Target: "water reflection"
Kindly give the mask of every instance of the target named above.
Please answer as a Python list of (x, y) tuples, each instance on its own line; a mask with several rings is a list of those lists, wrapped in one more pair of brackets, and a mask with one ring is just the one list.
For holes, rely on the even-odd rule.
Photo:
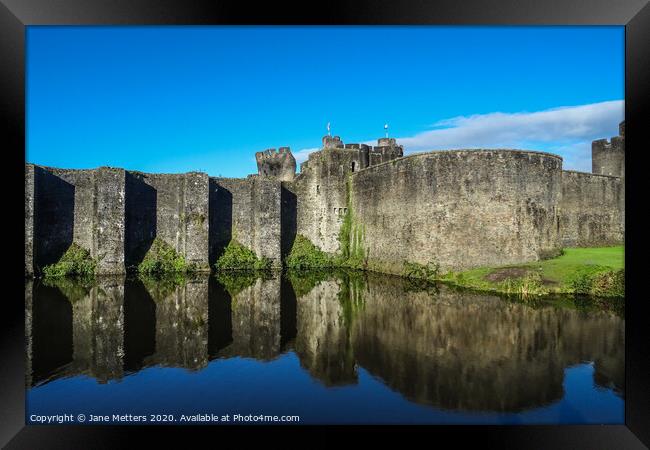
[(455, 411), (486, 412), (516, 412), (549, 405), (565, 396), (565, 368), (588, 361), (594, 364), (593, 383), (622, 397), (624, 390), (624, 319), (621, 313), (601, 308), (585, 308), (570, 298), (529, 304), (493, 296), (457, 291), (441, 285), (436, 289), (420, 289), (397, 277), (337, 272), (203, 276), (165, 279), (101, 278), (92, 283), (27, 281), (26, 296), (28, 387), (38, 386), (52, 380), (86, 375), (101, 383), (120, 380), (147, 367), (172, 367), (201, 372), (214, 360), (241, 358), (271, 361), (286, 353), (297, 355), (301, 367), (318, 384), (327, 388), (357, 386), (361, 368), (412, 403)]

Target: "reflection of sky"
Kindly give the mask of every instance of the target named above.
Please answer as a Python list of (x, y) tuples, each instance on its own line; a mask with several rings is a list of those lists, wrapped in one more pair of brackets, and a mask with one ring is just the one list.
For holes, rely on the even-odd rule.
[(202, 413), (231, 414), (300, 415), (302, 423), (356, 423), (517, 424), (624, 424), (624, 401), (611, 390), (596, 386), (593, 379), (594, 369), (593, 364), (580, 364), (564, 369), (563, 398), (550, 405), (518, 413), (473, 413), (448, 411), (412, 403), (392, 390), (359, 366), (358, 384), (327, 389), (302, 369), (295, 353), (289, 352), (270, 362), (239, 358), (216, 360), (200, 371), (194, 372), (178, 368), (146, 368), (119, 381), (99, 384), (92, 378), (81, 376), (56, 380), (27, 391), (27, 418), (31, 414), (160, 414), (189, 415)]

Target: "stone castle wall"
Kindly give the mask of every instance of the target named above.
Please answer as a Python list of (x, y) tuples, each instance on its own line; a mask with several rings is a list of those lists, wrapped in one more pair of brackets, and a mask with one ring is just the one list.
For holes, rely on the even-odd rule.
[[(445, 270), (529, 262), (557, 254), (562, 246), (593, 246), (621, 244), (624, 234), (624, 157), (616, 159), (618, 177), (563, 171), (561, 157), (545, 153), (514, 150), (460, 150), (431, 152), (403, 157), (403, 149), (391, 138), (380, 139), (377, 146), (344, 143), (337, 137), (325, 136), (322, 150), (311, 154), (295, 177), (285, 173), (293, 157), (287, 147), (280, 152), (262, 153), (260, 174), (243, 179), (209, 177), (206, 173), (152, 174), (105, 167), (91, 170), (68, 170), (25, 164), (25, 272), (28, 276), (57, 261), (73, 242), (87, 249), (99, 260), (98, 274), (122, 273), (140, 263), (156, 238), (163, 240), (192, 263), (207, 271), (216, 261), (233, 238), (279, 268), (290, 251), (297, 234), (303, 235), (325, 252), (340, 253), (342, 240), (350, 244), (356, 255), (367, 260), (369, 269), (401, 274), (405, 262), (427, 263), (436, 260)], [(594, 141), (594, 160), (596, 165), (605, 160), (595, 151), (602, 146), (612, 156), (624, 151), (624, 123), (620, 135), (604, 146)], [(345, 220), (351, 220), (350, 234), (342, 237), (341, 230)]]
[(208, 270), (233, 236), (260, 256), (270, 258), (276, 267), (280, 265), (280, 182), (256, 177), (241, 180), (209, 177), (205, 173), (167, 174), (152, 174), (108, 168), (89, 170), (67, 170), (50, 168), (27, 164), (25, 182), (25, 273), (30, 276), (46, 265), (56, 263), (73, 242), (90, 251), (91, 256), (99, 260), (97, 270), (98, 274), (118, 274), (140, 264), (156, 237), (170, 245), (189, 262), (196, 264), (201, 270)]
[(281, 266), (281, 182), (274, 179), (269, 179), (256, 176), (252, 176), (245, 179), (223, 178), (210, 178), (210, 257), (212, 264), (216, 261), (230, 241), (234, 239), (241, 244), (254, 251), (258, 257), (265, 257), (271, 260), (274, 266)]
[(568, 247), (603, 246), (620, 244), (623, 240), (624, 234), (624, 210), (620, 209), (624, 205), (623, 178), (570, 171), (562, 171), (562, 193), (560, 205), (560, 222), (562, 245)]
[(127, 238), (125, 244), (127, 266), (135, 266), (141, 261), (155, 238), (161, 239), (170, 245), (189, 262), (196, 264), (201, 268), (208, 269), (208, 178), (207, 174), (194, 172), (183, 174), (152, 174), (128, 171), (126, 175), (126, 220)]
[(309, 160), (302, 166), (302, 170), (294, 182), (286, 184), (288, 189), (296, 196), (296, 225), (297, 233), (306, 237), (325, 252), (337, 252), (339, 248), (338, 235), (347, 207), (347, 178), (351, 170), (352, 164), (358, 156), (357, 151), (351, 151), (341, 148), (328, 148), (323, 151), (311, 154)]
[(472, 267), (521, 263), (556, 254), (560, 251), (558, 206), (561, 194), (561, 158), (554, 155), (526, 151), (471, 150), (435, 152), (409, 156), (365, 169), (351, 176), (351, 203), (354, 239), (360, 239), (359, 244), (371, 268), (393, 273), (402, 273), (404, 262), (426, 263), (432, 260), (440, 263), (443, 269), (463, 269)]
[(49, 168), (27, 164), (25, 193), (26, 197), (26, 258), (25, 273), (32, 274), (35, 268), (56, 262), (71, 244), (75, 243), (89, 250), (92, 257), (98, 260), (98, 271), (102, 273), (123, 273), (125, 269), (124, 262), (125, 220), (125, 170), (104, 167), (93, 170), (72, 170)]

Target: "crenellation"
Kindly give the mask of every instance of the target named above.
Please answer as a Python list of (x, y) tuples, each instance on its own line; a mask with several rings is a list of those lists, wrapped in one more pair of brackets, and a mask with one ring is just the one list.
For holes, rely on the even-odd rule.
[(625, 123), (624, 121), (619, 124), (619, 136), (612, 137), (609, 141), (606, 139), (599, 139), (592, 142), (592, 173), (597, 174), (624, 177), (625, 167)]
[(289, 147), (280, 147), (277, 151), (273, 148), (255, 154), (258, 168), (258, 176), (273, 178), (283, 181), (290, 181), (294, 179), (296, 168), (296, 161)]

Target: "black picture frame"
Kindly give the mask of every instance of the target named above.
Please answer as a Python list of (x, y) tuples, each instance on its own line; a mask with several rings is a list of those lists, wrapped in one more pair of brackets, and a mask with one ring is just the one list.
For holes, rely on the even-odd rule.
[[(571, 0), (522, 1), (514, 0), (453, 0), (430, 2), (371, 0), (314, 4), (249, 3), (244, 1), (98, 0), (1, 0), (0, 9), (0, 83), (5, 165), (3, 180), (7, 183), (4, 198), (13, 200), (5, 215), (5, 248), (20, 261), (25, 250), (17, 236), (24, 236), (21, 226), (24, 204), (16, 186), (22, 186), (25, 155), (25, 30), (29, 25), (121, 25), (282, 24), (361, 25), (625, 25), (625, 43), (626, 197), (626, 328), (625, 425), (490, 426), (346, 427), (255, 427), (256, 431), (281, 432), (312, 431), (326, 438), (336, 431), (368, 431), (382, 439), (391, 431), (413, 432), (435, 444), (442, 438), (456, 446), (469, 442), (501, 448), (577, 449), (644, 448), (650, 444), (650, 353), (645, 299), (642, 293), (642, 259), (645, 246), (643, 192), (645, 166), (642, 161), (648, 126), (648, 101), (650, 91), (650, 5), (644, 0), (591, 1)], [(167, 442), (169, 429), (195, 441), (209, 433), (235, 431), (239, 440), (250, 438), (250, 428), (99, 426), (25, 426), (25, 343), (23, 289), (18, 283), (20, 266), (12, 257), (6, 257), (5, 271), (17, 293), (4, 295), (0, 374), (0, 443), (7, 448), (113, 448), (133, 444), (136, 433), (147, 439), (156, 438)]]

